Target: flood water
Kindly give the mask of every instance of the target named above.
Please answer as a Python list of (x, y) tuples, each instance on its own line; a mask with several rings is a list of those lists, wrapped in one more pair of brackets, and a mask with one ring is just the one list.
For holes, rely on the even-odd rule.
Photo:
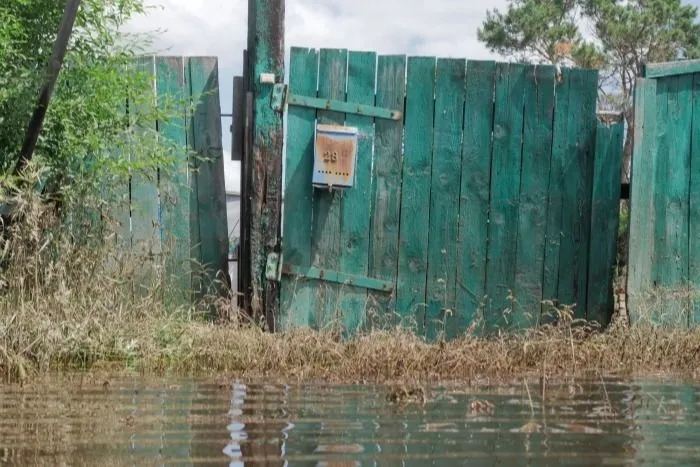
[(700, 461), (700, 420), (697, 413), (700, 384), (666, 380), (603, 380), (580, 384), (547, 384), (544, 389), (537, 383), (471, 388), (455, 386), (427, 389), (425, 402), (397, 403), (386, 401), (391, 388), (367, 386), (257, 384), (220, 380), (135, 378), (45, 381), (37, 385), (0, 387), (0, 464), (15, 465), (486, 465), (698, 465)]

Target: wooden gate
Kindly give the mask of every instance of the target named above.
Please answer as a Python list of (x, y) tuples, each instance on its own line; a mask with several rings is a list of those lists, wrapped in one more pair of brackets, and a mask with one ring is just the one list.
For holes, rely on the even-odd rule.
[[(575, 316), (607, 323), (612, 309), (612, 270), (615, 258), (621, 127), (598, 124), (596, 117), (597, 71), (478, 61), (428, 57), (378, 56), (374, 53), (292, 48), (287, 102), (288, 106), (281, 288), (281, 330), (296, 326), (325, 327), (334, 323), (350, 333), (374, 324), (412, 324), (420, 335), (454, 337), (482, 323), (485, 330), (529, 328), (542, 321), (543, 299), (575, 306)], [(353, 187), (337, 191), (312, 187), (315, 124), (342, 124), (358, 129), (356, 173)], [(602, 134), (596, 151), (596, 129)]]
[(628, 304), (631, 320), (671, 326), (686, 327), (700, 322), (700, 302), (695, 295), (700, 281), (700, 123), (700, 61), (679, 62), (648, 65), (643, 78), (637, 79), (635, 97), (635, 133), (631, 188), (628, 293)]

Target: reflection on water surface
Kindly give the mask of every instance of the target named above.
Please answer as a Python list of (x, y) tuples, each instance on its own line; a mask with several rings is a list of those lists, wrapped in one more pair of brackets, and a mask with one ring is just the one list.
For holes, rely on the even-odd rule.
[(12, 386), (0, 387), (0, 463), (13, 465), (464, 465), (640, 465), (698, 465), (700, 461), (700, 425), (697, 413), (700, 385), (658, 380), (610, 380), (571, 385), (547, 385), (545, 389), (535, 384), (485, 387), (474, 389), (434, 388), (426, 391), (424, 403), (409, 397), (410, 403), (389, 403), (390, 388), (366, 386), (302, 385), (226, 383), (189, 379), (151, 379), (136, 377), (84, 382), (61, 379), (23, 388)]

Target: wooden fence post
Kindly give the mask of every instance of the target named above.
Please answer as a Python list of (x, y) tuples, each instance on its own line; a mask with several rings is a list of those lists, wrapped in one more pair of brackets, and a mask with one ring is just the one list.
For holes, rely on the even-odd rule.
[(249, 18), (248, 49), (250, 70), (246, 70), (250, 80), (250, 88), (254, 94), (252, 150), (250, 154), (250, 169), (246, 171), (246, 187), (249, 206), (247, 223), (250, 234), (250, 263), (243, 266), (250, 269), (250, 311), (255, 318), (264, 316), (269, 331), (274, 331), (276, 318), (279, 314), (279, 282), (265, 280), (265, 268), (269, 254), (280, 251), (282, 184), (282, 157), (283, 139), (282, 114), (271, 109), (272, 83), (261, 83), (261, 74), (274, 74), (276, 84), (284, 81), (284, 26), (285, 0), (249, 0)]

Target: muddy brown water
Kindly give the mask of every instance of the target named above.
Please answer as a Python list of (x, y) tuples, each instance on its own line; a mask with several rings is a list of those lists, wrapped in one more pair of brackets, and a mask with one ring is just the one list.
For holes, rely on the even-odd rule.
[(0, 386), (0, 464), (7, 465), (473, 465), (700, 465), (700, 421), (698, 414), (700, 382), (657, 379), (631, 380), (613, 379), (565, 384), (524, 383), (426, 388), (424, 402), (419, 391), (402, 403), (389, 402), (386, 397), (392, 394), (400, 400), (412, 391), (398, 391), (382, 386), (306, 384), (270, 384), (218, 379), (120, 377), (116, 378), (50, 379), (25, 387)]

